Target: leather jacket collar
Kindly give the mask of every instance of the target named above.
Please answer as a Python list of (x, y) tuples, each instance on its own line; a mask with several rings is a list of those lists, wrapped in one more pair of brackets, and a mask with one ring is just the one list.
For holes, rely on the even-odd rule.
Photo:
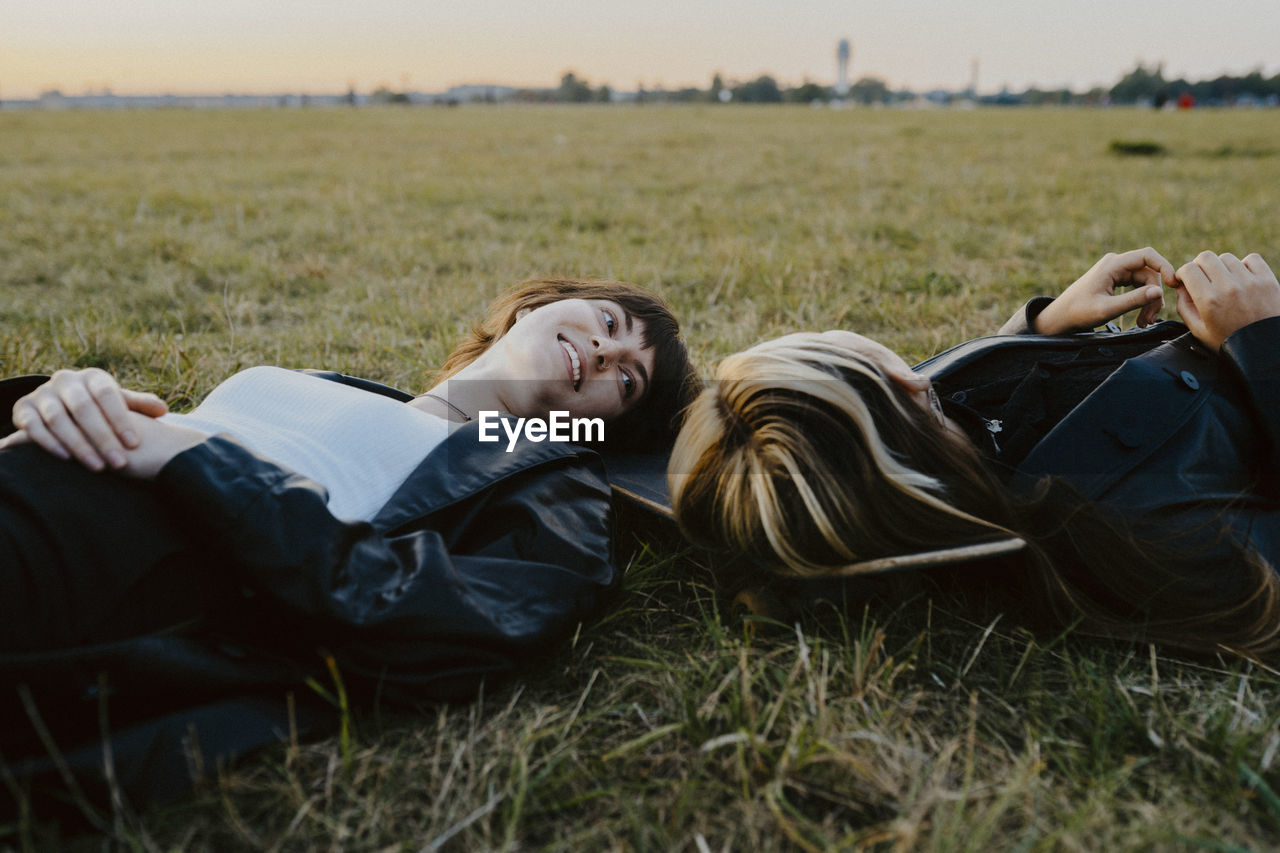
[(505, 452), (505, 437), (501, 444), (479, 442), (479, 422), (472, 421), (457, 426), (443, 443), (436, 447), (400, 487), (372, 521), (378, 529), (391, 530), (406, 522), (441, 510), (530, 467), (558, 459), (570, 459), (591, 451), (578, 446), (549, 441), (539, 442), (519, 441), (516, 452)]

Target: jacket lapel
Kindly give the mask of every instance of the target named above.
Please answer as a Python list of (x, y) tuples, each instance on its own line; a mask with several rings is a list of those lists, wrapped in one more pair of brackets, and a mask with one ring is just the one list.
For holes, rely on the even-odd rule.
[(1037, 444), (1020, 465), (1010, 485), (1016, 489), (1029, 490), (1041, 477), (1052, 474), (1066, 480), (1090, 500), (1097, 500), (1161, 446), (1206, 402), (1217, 379), (1217, 360), (1199, 355), (1184, 341), (1166, 343), (1141, 356), (1129, 359), (1080, 403)]
[(435, 512), (472, 495), (512, 475), (549, 461), (574, 457), (584, 452), (584, 448), (559, 442), (520, 440), (512, 452), (506, 452), (507, 440), (505, 436), (497, 443), (479, 442), (479, 422), (473, 421), (461, 425), (452, 431), (446, 440), (429, 453), (375, 517), (373, 523), (378, 529), (389, 530), (407, 522)]

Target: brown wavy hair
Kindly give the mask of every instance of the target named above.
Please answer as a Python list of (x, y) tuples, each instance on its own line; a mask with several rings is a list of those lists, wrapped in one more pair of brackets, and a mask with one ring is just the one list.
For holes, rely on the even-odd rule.
[(1280, 647), (1280, 581), (1263, 557), (1226, 542), (1217, 531), (1191, 530), (1181, 542), (1154, 528), (1139, 528), (1102, 511), (1061, 480), (1045, 477), (1029, 495), (1011, 493), (972, 445), (947, 431), (874, 363), (849, 349), (806, 334), (767, 343), (724, 360), (713, 382), (689, 408), (667, 471), (673, 506), (682, 530), (694, 541), (749, 557), (777, 575), (831, 577), (857, 562), (1015, 536), (1026, 544), (1004, 560), (1027, 594), (1030, 620), (1077, 626), (1090, 633), (1151, 640), (1200, 654), (1226, 650), (1249, 656), (1272, 654)]
[(606, 446), (642, 452), (664, 450), (676, 436), (681, 412), (701, 387), (675, 316), (669, 305), (652, 291), (624, 281), (589, 279), (548, 279), (528, 279), (493, 300), (485, 316), (451, 352), (435, 378), (438, 382), (451, 376), (474, 361), (515, 324), (518, 313), (524, 309), (532, 310), (563, 299), (600, 299), (614, 301), (635, 319), (643, 322), (642, 345), (654, 351), (654, 372), (644, 398), (610, 423), (606, 435)]

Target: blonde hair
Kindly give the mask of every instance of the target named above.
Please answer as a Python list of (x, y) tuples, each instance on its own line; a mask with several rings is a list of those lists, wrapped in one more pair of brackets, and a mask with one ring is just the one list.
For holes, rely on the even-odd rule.
[(791, 335), (724, 359), (712, 384), (690, 405), (671, 457), (668, 478), (673, 507), (683, 532), (694, 541), (745, 556), (778, 575), (836, 576), (850, 563), (1014, 536), (1027, 544), (1012, 558), (1040, 616), (1108, 635), (1139, 636), (1202, 652), (1225, 648), (1258, 655), (1280, 647), (1280, 582), (1262, 558), (1234, 547), (1221, 565), (1230, 588), (1212, 608), (1189, 577), (1204, 577), (1206, 556), (1178, 554), (1158, 541), (1142, 540), (1061, 481), (1046, 477), (1032, 495), (1011, 495), (972, 445), (948, 432), (870, 358), (817, 335)]
[[(899, 392), (875, 363), (845, 347), (816, 336), (796, 335), (762, 344), (722, 361), (713, 384), (687, 409), (684, 426), (673, 449), (668, 475), (673, 507), (681, 521), (698, 516), (698, 523), (684, 524), (686, 533), (696, 539), (706, 539), (761, 559), (776, 571), (795, 574), (830, 574), (840, 565), (898, 553), (917, 545), (879, 522), (879, 506), (859, 498), (848, 477), (876, 480), (891, 494), (893, 505), (917, 505), (927, 514), (939, 517), (952, 534), (976, 540), (1012, 531), (965, 510), (949, 500), (948, 487), (939, 476), (914, 466), (904, 448), (892, 448), (882, 437), (876, 404), (891, 409), (897, 423), (905, 422), (918, 438), (949, 439), (923, 431), (928, 416)], [(857, 386), (881, 386), (883, 395), (860, 394)], [(709, 519), (694, 506), (715, 507)], [(839, 462), (856, 462), (857, 474)]]

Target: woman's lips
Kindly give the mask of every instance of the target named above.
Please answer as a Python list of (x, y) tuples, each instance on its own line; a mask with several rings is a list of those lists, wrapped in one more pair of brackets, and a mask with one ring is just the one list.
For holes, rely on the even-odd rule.
[(557, 340), (565, 354), (569, 376), (575, 392), (579, 390), (581, 383), (581, 358), (575, 346), (561, 335), (557, 335)]

